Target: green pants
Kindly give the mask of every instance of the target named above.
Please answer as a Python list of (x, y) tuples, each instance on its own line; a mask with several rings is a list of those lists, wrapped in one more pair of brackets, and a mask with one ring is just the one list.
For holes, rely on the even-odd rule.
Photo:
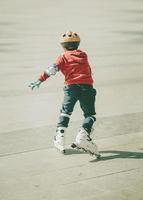
[(83, 122), (82, 126), (89, 134), (91, 131), (92, 126), (96, 119), (94, 116), (96, 114), (95, 111), (95, 101), (96, 91), (91, 85), (83, 84), (75, 84), (73, 85), (65, 86), (64, 89), (64, 100), (62, 105), (61, 114), (59, 118), (59, 122), (57, 126), (58, 127), (68, 127), (70, 116), (72, 113), (75, 105), (77, 101), (79, 101), (81, 109), (82, 109), (84, 117), (85, 118)]

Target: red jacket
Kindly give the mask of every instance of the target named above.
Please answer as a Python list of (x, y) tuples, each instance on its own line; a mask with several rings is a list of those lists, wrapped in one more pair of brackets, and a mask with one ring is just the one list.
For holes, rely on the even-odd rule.
[[(90, 65), (89, 65), (86, 53), (81, 51), (82, 50), (75, 50), (71, 51), (66, 51), (60, 56), (57, 59), (54, 63), (63, 74), (65, 77), (65, 83), (66, 85), (77, 84), (87, 84), (91, 85), (93, 84), (93, 80), (92, 78)], [(48, 75), (44, 74), (40, 76), (39, 80), (43, 81), (47, 79), (49, 77)]]

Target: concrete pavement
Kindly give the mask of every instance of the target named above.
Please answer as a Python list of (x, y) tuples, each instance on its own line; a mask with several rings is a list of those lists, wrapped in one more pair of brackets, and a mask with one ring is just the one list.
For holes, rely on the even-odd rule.
[(73, 199), (80, 200), (84, 199), (90, 200), (97, 199), (116, 199), (123, 200), (130, 199), (128, 200), (142, 199), (143, 192), (143, 183), (142, 179), (143, 175), (143, 132), (134, 133), (125, 135), (115, 136), (111, 138), (106, 138), (98, 140), (97, 141), (102, 157), (100, 161), (96, 161), (94, 157), (82, 152), (78, 152), (67, 147), (66, 155), (59, 154), (55, 149), (51, 148), (37, 149), (26, 152), (14, 153), (11, 155), (7, 155), (0, 157), (0, 189), (1, 187), (0, 199), (5, 200), (22, 200), (33, 199), (37, 200), (42, 199), (49, 199), (53, 200), (58, 199), (62, 200)]
[[(95, 0), (86, 1), (78, 0), (69, 1), (65, 0), (60, 1), (56, 0), (42, 0), (38, 1), (32, 0), (8, 0), (0, 3), (0, 200), (69, 200), (73, 199), (78, 200), (143, 200), (143, 102), (143, 61), (142, 57), (143, 47), (142, 32), (143, 28), (142, 21), (143, 17), (142, 10), (143, 2), (139, 0), (108, 0), (110, 1), (103, 0), (99, 1)], [(97, 92), (96, 108), (97, 114), (97, 120), (93, 137), (97, 144), (102, 155), (102, 159), (98, 162), (88, 154), (72, 150), (69, 145), (73, 142), (83, 117), (78, 104), (76, 105), (66, 137), (67, 152), (65, 156), (60, 154), (53, 148), (52, 142), (63, 96), (63, 78), (60, 73), (41, 85), (40, 89), (33, 92), (29, 90), (28, 85), (31, 81), (36, 80), (41, 72), (61, 53), (61, 48), (58, 44), (59, 35), (64, 31), (69, 29), (79, 32), (81, 39), (81, 44), (80, 48), (84, 50), (88, 53)]]

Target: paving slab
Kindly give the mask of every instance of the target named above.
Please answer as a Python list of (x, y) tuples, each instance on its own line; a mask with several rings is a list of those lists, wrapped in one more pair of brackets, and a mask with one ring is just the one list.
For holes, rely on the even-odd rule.
[(97, 199), (111, 199), (115, 198), (123, 200), (126, 199), (133, 199), (136, 197), (137, 200), (141, 199), (143, 194), (143, 150), (142, 142), (143, 138), (143, 132), (142, 132), (117, 136), (110, 138), (101, 139), (97, 141), (102, 157), (100, 161), (96, 161), (95, 157), (91, 156), (86, 153), (73, 150), (67, 145), (67, 151), (65, 155), (60, 154), (56, 149), (50, 148), (10, 155), (0, 157), (0, 177), (1, 199), (5, 200), (46, 199), (73, 199), (73, 194), (75, 199), (90, 199), (88, 200)]

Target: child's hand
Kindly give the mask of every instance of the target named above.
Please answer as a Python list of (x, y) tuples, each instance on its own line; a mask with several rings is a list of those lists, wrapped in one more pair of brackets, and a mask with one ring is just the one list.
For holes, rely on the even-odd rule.
[(36, 81), (31, 83), (30, 83), (29, 87), (33, 90), (35, 87), (39, 88), (39, 87), (42, 82), (39, 80)]

